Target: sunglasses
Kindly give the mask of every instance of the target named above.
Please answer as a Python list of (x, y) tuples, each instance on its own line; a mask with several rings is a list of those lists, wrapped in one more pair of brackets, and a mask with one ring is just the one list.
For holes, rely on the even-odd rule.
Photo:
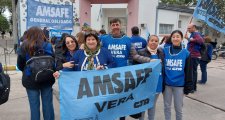
[(69, 45), (70, 43), (73, 44), (75, 43), (75, 41), (70, 41), (65, 43), (67, 45)]
[(90, 32), (85, 32), (85, 36), (94, 35), (98, 36), (98, 33), (96, 31), (92, 31)]

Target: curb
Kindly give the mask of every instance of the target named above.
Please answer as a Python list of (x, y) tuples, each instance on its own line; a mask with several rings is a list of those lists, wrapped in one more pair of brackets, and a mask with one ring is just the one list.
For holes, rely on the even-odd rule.
[(3, 65), (3, 70), (6, 71), (12, 71), (17, 70), (17, 66), (15, 65)]

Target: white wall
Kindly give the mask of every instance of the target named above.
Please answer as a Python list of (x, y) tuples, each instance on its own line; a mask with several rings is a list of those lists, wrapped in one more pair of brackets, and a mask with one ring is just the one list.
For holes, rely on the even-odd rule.
[[(99, 30), (103, 27), (102, 26), (103, 24), (104, 28), (107, 32), (107, 33), (109, 32), (108, 29), (108, 18), (111, 17), (127, 17), (126, 8), (127, 10), (127, 4), (102, 4), (102, 7), (101, 4), (92, 4), (91, 13), (91, 25), (92, 29)], [(102, 8), (101, 14), (100, 12), (101, 6)]]
[(127, 18), (127, 12), (126, 14), (127, 9), (125, 8), (104, 8), (103, 11), (104, 11), (103, 15), (103, 19), (102, 24), (103, 25), (106, 27), (104, 28), (107, 32), (108, 34), (110, 32), (108, 26), (109, 26), (108, 22), (108, 18), (111, 17), (123, 17)]
[(104, 4), (103, 3), (102, 8), (127, 8), (127, 4)]
[(157, 27), (158, 25), (157, 33), (159, 36), (159, 25), (162, 24), (172, 24), (173, 26), (173, 30), (177, 29), (178, 28), (178, 24), (179, 16), (178, 12), (171, 11), (159, 9), (158, 16), (158, 23)]
[(91, 28), (92, 28), (96, 30), (100, 30), (102, 25), (102, 14), (103, 14), (101, 10), (101, 4), (92, 4), (91, 11)]
[(179, 13), (179, 20), (181, 20), (181, 28), (177, 28), (180, 30), (184, 33), (187, 31), (187, 27), (189, 23), (192, 16), (192, 14), (188, 14), (186, 15)]
[(149, 30), (150, 34), (155, 34), (156, 18), (156, 9), (158, 5), (158, 0), (139, 0), (139, 11), (138, 22), (139, 26), (141, 24), (146, 24), (147, 26), (147, 28), (141, 28), (141, 36), (145, 38), (147, 37), (146, 34), (147, 30), (148, 32)]

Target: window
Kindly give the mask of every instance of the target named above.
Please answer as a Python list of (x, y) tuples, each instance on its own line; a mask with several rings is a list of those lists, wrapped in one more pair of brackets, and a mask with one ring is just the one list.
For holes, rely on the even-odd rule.
[(178, 28), (181, 28), (182, 26), (182, 21), (180, 19), (178, 22)]
[(173, 26), (175, 25), (172, 24), (160, 24), (159, 29), (159, 34), (171, 34), (172, 30), (173, 30)]

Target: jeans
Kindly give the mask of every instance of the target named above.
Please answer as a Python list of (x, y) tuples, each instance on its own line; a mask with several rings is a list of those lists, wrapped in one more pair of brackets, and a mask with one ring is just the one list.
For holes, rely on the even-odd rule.
[(163, 94), (164, 104), (164, 108), (165, 120), (171, 120), (171, 109), (172, 97), (174, 100), (174, 106), (176, 114), (176, 120), (182, 120), (183, 114), (182, 116), (183, 100), (183, 95), (184, 97), (183, 91), (183, 87), (179, 87), (165, 86), (165, 89)]
[[(148, 120), (154, 120), (155, 118), (155, 109), (157, 100), (159, 96), (159, 93), (156, 93), (155, 96), (154, 106), (150, 109), (147, 110), (148, 114)], [(141, 118), (138, 119), (140, 120), (144, 120), (145, 116), (145, 112), (142, 112)]]
[(203, 83), (206, 83), (207, 79), (207, 66), (208, 62), (200, 60), (200, 66), (202, 74), (201, 81), (199, 82)]
[(39, 89), (26, 89), (27, 93), (30, 106), (31, 116), (31, 120), (40, 120), (40, 94), (41, 96), (42, 104), (42, 108), (44, 120), (54, 120), (54, 113), (53, 102), (53, 98), (52, 87), (50, 86), (48, 87), (47, 87)]
[(193, 69), (193, 85), (192, 83), (193, 87), (193, 91), (194, 89), (196, 92), (197, 88), (197, 73), (198, 75), (197, 70), (199, 62), (199, 58), (191, 58), (191, 61)]

